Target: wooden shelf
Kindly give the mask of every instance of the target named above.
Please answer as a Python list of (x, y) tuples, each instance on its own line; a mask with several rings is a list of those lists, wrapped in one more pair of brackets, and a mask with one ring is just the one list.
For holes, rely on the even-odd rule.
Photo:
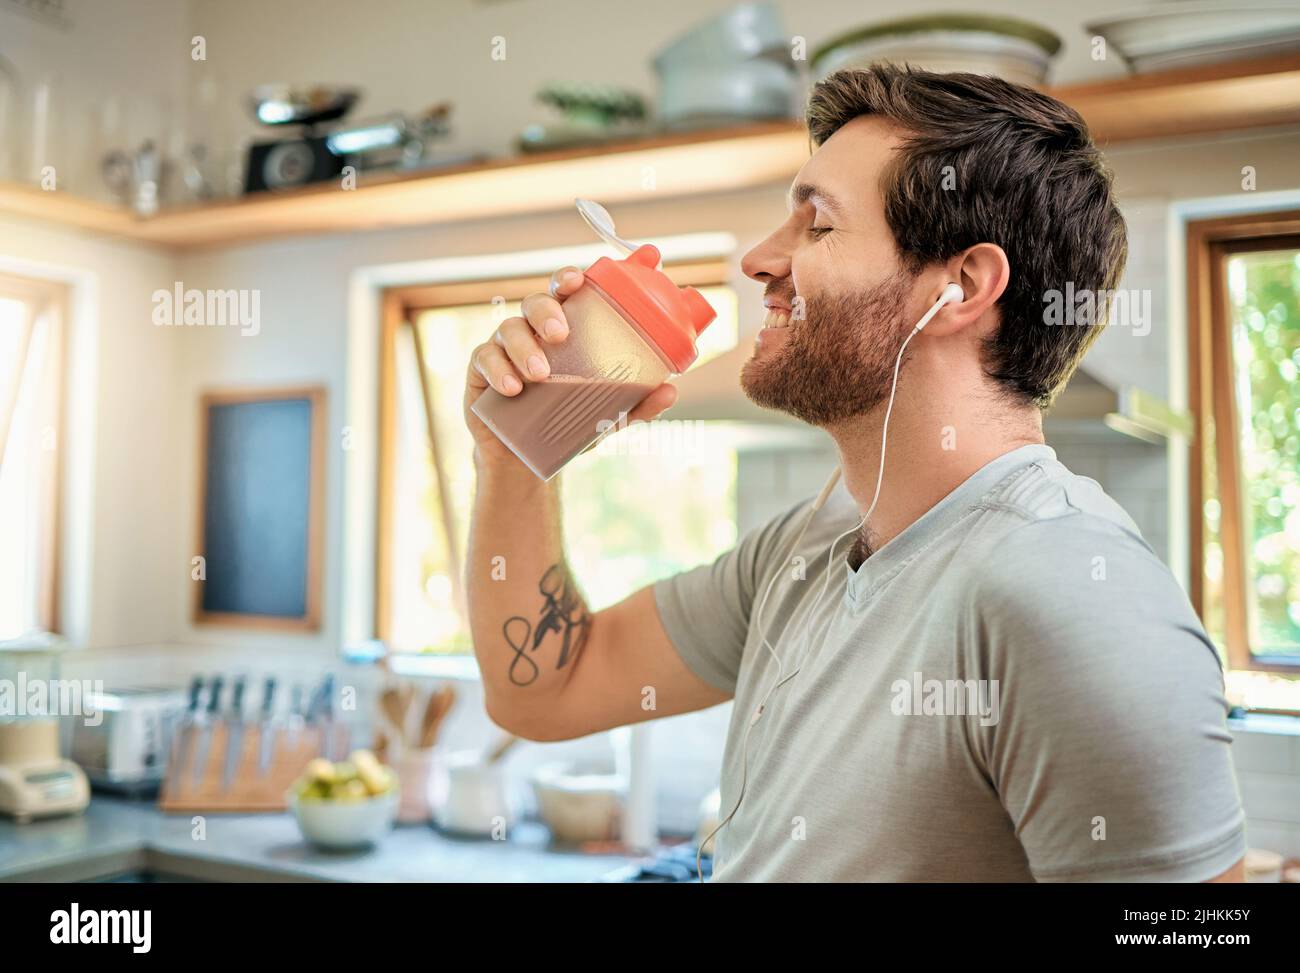
[(1226, 63), (1130, 77), (1107, 82), (1050, 89), (1050, 93), (1074, 107), (1085, 117), (1096, 141), (1104, 147), (1112, 143), (1300, 123), (1300, 53), (1258, 60)]
[[(330, 183), (288, 192), (170, 210), (144, 221), (119, 208), (24, 186), (0, 183), (0, 212), (176, 249), (217, 247), (282, 236), (363, 231), (548, 211), (564, 208), (579, 194), (613, 204), (646, 197), (646, 177), (653, 175), (653, 193), (661, 198), (741, 189), (789, 180), (809, 154), (809, 142), (802, 124), (790, 121), (658, 137), (653, 139), (498, 160), (421, 173), (370, 177), (356, 190), (345, 191)], [(1095, 84), (1049, 89), (1082, 112), (1099, 144), (1300, 123), (1300, 54), (1131, 77)]]
[[(578, 195), (616, 203), (653, 194), (662, 198), (747, 188), (788, 179), (809, 155), (807, 132), (792, 120), (518, 157), (412, 174), (372, 176), (352, 191), (332, 183), (171, 210), (146, 220), (104, 205), (22, 186), (0, 183), (0, 213), (24, 216), (178, 249), (207, 248), (288, 235), (353, 232), (550, 211), (570, 206)], [(654, 189), (643, 188), (652, 176)]]

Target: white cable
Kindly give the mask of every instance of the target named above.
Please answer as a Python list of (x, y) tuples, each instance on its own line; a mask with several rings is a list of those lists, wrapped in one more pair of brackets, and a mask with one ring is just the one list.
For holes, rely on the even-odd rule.
[[(772, 694), (783, 684), (798, 674), (811, 649), (812, 637), (808, 636), (798, 665), (788, 676), (784, 676), (784, 663), (768, 640), (762, 624), (761, 615), (776, 580), (785, 569), (785, 563), (797, 548), (816, 514), (827, 500), (840, 475), (838, 466), (814, 502), (799, 532), (766, 588), (754, 617), (759, 628), (761, 643), (777, 662), (777, 672), (774, 681), (750, 719), (742, 741), (742, 781), (736, 803), (729, 814), (701, 841), (697, 850), (697, 876), (702, 884), (702, 852), (705, 845), (734, 817), (742, 803), (747, 783), (747, 751), (750, 732), (761, 717)], [(882, 438), (877, 480), (871, 503), (860, 521), (853, 527), (834, 538), (829, 549), (825, 582), (808, 615), (811, 622), (830, 587), (835, 547), (840, 539), (861, 529), (875, 510), (882, 489), (889, 424), (895, 399), (902, 357), (909, 343), (947, 303), (965, 297), (958, 286), (949, 284), (937, 302), (927, 311), (904, 341), (896, 357), (889, 398), (882, 428)]]

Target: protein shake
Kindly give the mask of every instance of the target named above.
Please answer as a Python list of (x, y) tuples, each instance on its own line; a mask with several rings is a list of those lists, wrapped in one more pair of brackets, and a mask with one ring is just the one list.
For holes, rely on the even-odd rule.
[(694, 287), (679, 288), (658, 269), (660, 254), (653, 245), (639, 246), (625, 259), (600, 258), (586, 271), (584, 284), (562, 303), (570, 332), (562, 344), (543, 346), (550, 364), (550, 376), (542, 382), (526, 383), (521, 393), (510, 398), (488, 388), (470, 408), (538, 477), (547, 480), (585, 449), (668, 378), (685, 372), (697, 357), (695, 339), (717, 314)]

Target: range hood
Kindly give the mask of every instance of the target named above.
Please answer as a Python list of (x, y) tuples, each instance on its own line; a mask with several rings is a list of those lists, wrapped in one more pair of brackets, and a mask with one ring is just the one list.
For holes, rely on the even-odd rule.
[(1049, 442), (1054, 435), (1106, 435), (1107, 431), (1155, 445), (1164, 445), (1173, 434), (1192, 439), (1195, 425), (1191, 416), (1172, 407), (1162, 399), (1136, 386), (1110, 384), (1085, 366), (1080, 366), (1044, 418), (1044, 430)]
[[(1112, 386), (1084, 367), (1078, 369), (1045, 417), (1044, 428), (1049, 441), (1054, 435), (1084, 437), (1119, 435), (1160, 446), (1174, 433), (1191, 438), (1194, 426), (1191, 417), (1176, 410), (1157, 397), (1133, 386)], [(728, 421), (784, 428), (806, 426), (789, 416), (757, 406), (744, 395), (739, 384), (739, 372), (752, 353), (750, 343), (743, 338), (736, 347), (686, 373), (674, 382), (678, 390), (678, 401), (664, 415), (665, 419)]]

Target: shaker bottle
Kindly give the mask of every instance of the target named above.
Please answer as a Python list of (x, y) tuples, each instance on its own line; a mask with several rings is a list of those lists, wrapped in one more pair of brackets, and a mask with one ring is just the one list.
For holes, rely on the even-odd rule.
[(561, 303), (570, 328), (568, 337), (561, 344), (543, 346), (551, 368), (547, 380), (526, 383), (520, 393), (510, 398), (489, 387), (470, 408), (540, 479), (548, 480), (575, 456), (590, 446), (669, 377), (684, 373), (697, 357), (695, 339), (717, 314), (698, 291), (691, 287), (678, 288), (659, 268), (660, 254), (655, 247), (646, 243), (621, 260), (601, 257), (586, 270), (584, 284)]

